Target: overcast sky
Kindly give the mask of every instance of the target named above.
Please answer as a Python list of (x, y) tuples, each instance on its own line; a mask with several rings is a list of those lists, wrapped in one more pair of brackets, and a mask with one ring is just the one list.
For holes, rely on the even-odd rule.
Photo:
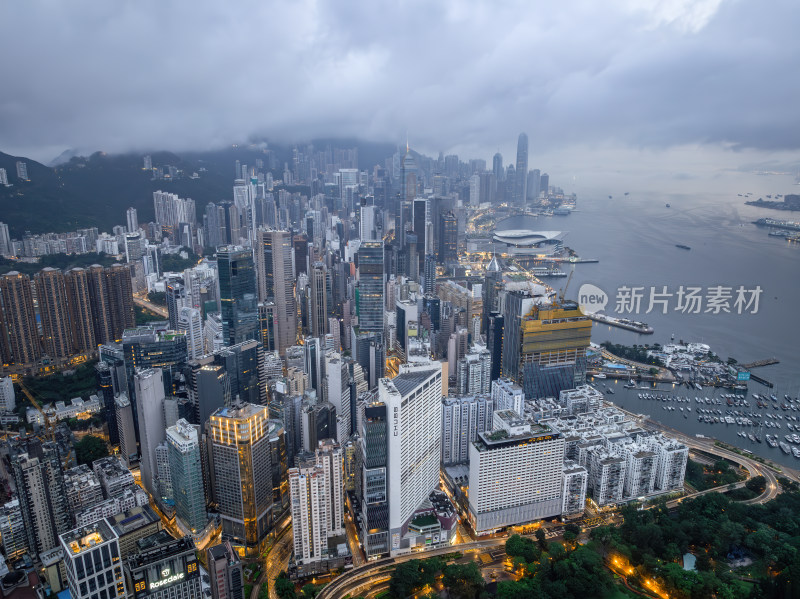
[(498, 148), (512, 162), (519, 131), (529, 133), (532, 163), (559, 162), (568, 170), (592, 160), (603, 167), (639, 156), (658, 164), (684, 147), (687, 153), (723, 157), (715, 166), (796, 169), (800, 137), (800, 3), (796, 0), (732, 0), (438, 1), (266, 1), (60, 0), (4, 0), (0, 7), (0, 150), (48, 162), (66, 148), (110, 151), (217, 147), (259, 135), (287, 141), (334, 135), (398, 142), (408, 134), (413, 146), (433, 155), (440, 150), (489, 159)]

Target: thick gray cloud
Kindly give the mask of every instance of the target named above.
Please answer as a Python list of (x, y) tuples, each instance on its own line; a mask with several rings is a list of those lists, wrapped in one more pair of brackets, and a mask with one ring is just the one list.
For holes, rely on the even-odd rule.
[(325, 2), (320, 0), (211, 2), (35, 0), (0, 3), (0, 54), (5, 58), (0, 77), (0, 150), (49, 159), (67, 147), (108, 150), (209, 148), (262, 135), (272, 139), (299, 140), (330, 134), (380, 140), (403, 140), (407, 130), (414, 145), (427, 151), (466, 149), (487, 157), (498, 147), (511, 157), (517, 132), (527, 130), (533, 154), (542, 149), (567, 156), (570, 148), (600, 146), (654, 149), (703, 144), (768, 152), (800, 149), (800, 73), (799, 3), (794, 0), (643, 0), (543, 2), (482, 1)]

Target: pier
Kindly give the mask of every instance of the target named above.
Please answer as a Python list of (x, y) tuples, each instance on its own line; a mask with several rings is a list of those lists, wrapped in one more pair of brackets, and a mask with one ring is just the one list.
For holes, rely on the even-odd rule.
[(766, 380), (751, 373), (750, 375), (750, 379), (755, 381), (769, 388), (773, 388), (774, 384)]
[(774, 357), (756, 361), (744, 364), (740, 364), (741, 367), (748, 370), (759, 367), (780, 363), (780, 361)]

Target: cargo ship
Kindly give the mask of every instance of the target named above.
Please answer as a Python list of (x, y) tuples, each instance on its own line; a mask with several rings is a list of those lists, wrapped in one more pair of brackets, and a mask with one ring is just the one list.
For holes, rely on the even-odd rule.
[(681, 244), (676, 244), (676, 246), (675, 247), (686, 250), (691, 250), (691, 247)]
[(622, 318), (618, 318), (598, 313), (588, 313), (587, 315), (594, 321), (614, 326), (642, 334), (653, 334), (654, 329), (646, 323)]
[(779, 219), (767, 218), (761, 218), (753, 222), (755, 224), (761, 226), (775, 227), (787, 230), (800, 231), (800, 222), (797, 222)]

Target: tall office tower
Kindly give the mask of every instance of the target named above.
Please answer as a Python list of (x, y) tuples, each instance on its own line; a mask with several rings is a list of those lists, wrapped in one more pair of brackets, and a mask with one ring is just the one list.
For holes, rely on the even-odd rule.
[(518, 291), (506, 292), (504, 311), (504, 328), (502, 362), (502, 374), (523, 387), (527, 399), (545, 397), (558, 397), (561, 390), (575, 388), (585, 382), (586, 366), (586, 351), (590, 344), (592, 321), (583, 314), (576, 302), (558, 300), (553, 303), (538, 303), (543, 299), (527, 296)]
[(516, 205), (521, 206), (525, 204), (527, 196), (528, 151), (528, 138), (525, 133), (521, 133), (518, 138), (517, 155), (515, 174), (513, 202)]
[(532, 169), (529, 173), (528, 177), (527, 192), (529, 200), (536, 200), (539, 196), (541, 180), (541, 173), (539, 169)]
[(428, 254), (425, 256), (424, 267), (424, 295), (435, 295), (436, 285), (436, 258), (434, 254)]
[(68, 358), (72, 353), (72, 344), (66, 288), (63, 272), (47, 266), (35, 275), (35, 282), (42, 327), (44, 351), (52, 359), (61, 361)]
[(477, 207), (481, 203), (480, 186), (480, 176), (477, 174), (473, 174), (469, 179), (469, 206)]
[(500, 311), (499, 295), (503, 288), (503, 278), (502, 269), (496, 255), (493, 255), (492, 259), (487, 266), (482, 289), (483, 299), (483, 307), (484, 329), (486, 329), (489, 317), (494, 313)]
[(278, 325), (276, 318), (276, 307), (274, 301), (268, 300), (269, 301), (259, 302), (258, 309), (260, 337), (260, 341), (265, 351), (274, 351), (277, 349), (276, 344), (276, 336)]
[(139, 369), (134, 376), (135, 394), (138, 411), (138, 422), (141, 462), (141, 478), (143, 486), (152, 496), (160, 497), (160, 492), (157, 481), (156, 447), (165, 440), (165, 430), (164, 401), (165, 397), (162, 371), (158, 369)]
[(495, 177), (495, 181), (498, 182), (503, 181), (505, 177), (505, 172), (503, 166), (503, 158), (501, 153), (497, 152), (493, 157), (493, 173)]
[(456, 262), (458, 258), (458, 235), (457, 218), (451, 211), (442, 216), (439, 222), (440, 226), (438, 240), (438, 245), (437, 258), (440, 263), (447, 263)]
[(208, 572), (211, 580), (211, 599), (247, 599), (244, 594), (244, 581), (242, 565), (238, 555), (228, 542), (211, 547), (206, 550)]
[(169, 451), (169, 465), (177, 518), (193, 533), (201, 531), (208, 523), (204, 490), (200, 441), (197, 428), (181, 417), (174, 426), (168, 428), (166, 432), (166, 438)]
[(41, 349), (36, 322), (30, 277), (15, 271), (10, 271), (0, 277), (0, 297), (2, 297), (5, 346), (9, 355), (5, 356), (9, 361), (20, 365), (33, 366), (41, 356)]
[(271, 511), (272, 505), (271, 449), (269, 439), (271, 425), (267, 407), (241, 403), (237, 403), (232, 406), (217, 410), (210, 418), (211, 445), (215, 491), (222, 524), (223, 538), (229, 539), (247, 555), (258, 554), (272, 527)]
[(402, 160), (400, 178), (400, 197), (401, 201), (413, 201), (417, 193), (417, 167), (416, 162), (408, 146), (406, 152)]
[(358, 316), (359, 330), (364, 331), (382, 332), (384, 312), (383, 307), (384, 285), (384, 249), (382, 241), (362, 241), (357, 254), (358, 266), (358, 279), (356, 293), (356, 311)]
[(521, 386), (508, 379), (492, 380), (491, 395), (494, 411), (512, 411), (522, 418), (524, 414), (524, 392)]
[(27, 536), (27, 544), (30, 551), (37, 555), (52, 549), (58, 545), (58, 534), (65, 532), (71, 527), (72, 523), (59, 452), (57, 445), (52, 442), (44, 442), (34, 439), (11, 450), (10, 462)]
[(119, 393), (114, 397), (116, 418), (116, 427), (119, 435), (120, 455), (129, 467), (137, 460), (138, 451), (136, 441), (136, 432), (134, 426), (133, 413), (131, 403), (126, 393)]
[(99, 392), (105, 411), (106, 420), (108, 424), (109, 440), (110, 444), (115, 445), (119, 443), (119, 437), (115, 407), (114, 374), (111, 367), (107, 362), (100, 360), (95, 365), (95, 375)]
[(217, 253), (219, 292), (223, 330), (223, 338), (226, 345), (234, 345), (250, 339), (257, 339), (259, 335), (255, 273), (251, 251), (238, 246), (225, 246), (218, 249)]
[(354, 426), (353, 419), (354, 412), (349, 381), (349, 369), (347, 364), (338, 353), (330, 352), (325, 355), (325, 369), (327, 384), (327, 400), (335, 407), (337, 419), (336, 428), (336, 440), (342, 444), (346, 443), (353, 431)]
[(439, 362), (400, 365), (400, 373), (393, 379), (381, 379), (379, 386), (379, 400), (385, 404), (391, 417), (391, 433), (388, 444), (389, 501), (389, 525), (392, 551), (407, 549), (408, 539), (403, 538), (404, 530), (414, 513), (423, 502), (427, 501), (431, 491), (438, 488), (441, 451), (441, 426), (442, 368)]
[(143, 156), (143, 170), (152, 170), (152, 158), (150, 155), (147, 155)]
[(55, 546), (60, 546), (63, 553), (68, 587), (72, 597), (104, 597), (108, 599), (122, 599), (128, 596), (120, 553), (119, 536), (104, 518), (88, 526), (62, 533)]
[(364, 412), (361, 420), (358, 441), (356, 488), (356, 495), (361, 516), (361, 526), (360, 535), (365, 553), (368, 559), (389, 553), (389, 521), (388, 460), (388, 439), (389, 435), (387, 405), (373, 401), (364, 405)]
[(16, 163), (17, 177), (23, 180), (28, 181), (27, 164), (22, 161), (17, 161)]
[(189, 307), (182, 307), (179, 312), (175, 330), (185, 333), (187, 348), (187, 357), (190, 359), (196, 359), (204, 355), (203, 324), (200, 310)]
[[(158, 500), (158, 505), (171, 505), (173, 501), (173, 491), (171, 479), (168, 448), (166, 441), (163, 441), (155, 447), (155, 461), (156, 469), (154, 479), (154, 484), (158, 491), (155, 496)], [(167, 405), (166, 400), (163, 405), (166, 413)], [(165, 420), (164, 426), (167, 427), (171, 425)]]
[(466, 464), (469, 460), (469, 445), (477, 439), (477, 433), (491, 431), (493, 423), (492, 417), (493, 407), (491, 399), (487, 397), (478, 397), (447, 398), (442, 400), (442, 464), (446, 466), (461, 464)]
[(351, 346), (354, 359), (363, 369), (370, 388), (376, 387), (379, 379), (384, 376), (385, 352), (382, 333), (374, 332), (358, 332), (354, 329), (351, 329)]
[(165, 286), (165, 296), (167, 307), (169, 324), (170, 330), (177, 330), (179, 314), (183, 307), (189, 306), (189, 300), (187, 297), (186, 289), (182, 283), (175, 280), (171, 280)]
[(10, 257), (14, 255), (13, 247), (13, 243), (9, 232), (8, 225), (5, 223), (0, 222), (0, 256), (6, 257)]
[(302, 347), (303, 353), (303, 370), (308, 377), (310, 386), (317, 392), (317, 396), (321, 399), (324, 397), (323, 380), (324, 367), (323, 356), (320, 339), (315, 337), (306, 337)]
[(127, 232), (132, 233), (139, 231), (138, 214), (137, 209), (133, 207), (129, 207), (126, 212), (127, 228)]
[(490, 379), (495, 380), (501, 377), (502, 373), (502, 356), (504, 332), (504, 317), (498, 313), (494, 313), (489, 316), (487, 328), (487, 348), (491, 357), (491, 364)]
[(109, 295), (109, 305), (111, 313), (113, 340), (122, 339), (123, 331), (136, 326), (133, 304), (133, 292), (130, 265), (115, 264), (104, 271), (108, 282), (106, 290)]
[(79, 353), (84, 353), (95, 351), (97, 344), (94, 326), (88, 271), (82, 268), (74, 268), (67, 271), (64, 276), (67, 303), (71, 332), (72, 348)]
[(312, 266), (310, 277), (311, 311), (310, 326), (313, 336), (320, 338), (327, 334), (328, 330), (328, 301), (326, 285), (327, 279), (327, 268), (323, 262), (315, 262)]
[(288, 470), (294, 542), (294, 556), (299, 566), (303, 566), (337, 556), (336, 545), (340, 543), (344, 532), (343, 452), (340, 446), (329, 439), (321, 442), (315, 453), (315, 459)]
[(428, 199), (415, 199), (413, 203), (413, 230), (417, 237), (417, 256), (419, 263), (418, 272), (424, 271), (424, 258), (426, 250), (426, 239), (427, 229), (426, 225), (430, 220)]
[(8, 186), (8, 183), (7, 172), (5, 168), (0, 168), (0, 185), (7, 186)]
[(545, 197), (547, 197), (549, 193), (549, 174), (543, 172), (540, 176), (540, 193), (544, 193)]
[(489, 394), (491, 382), (490, 376), (491, 370), (491, 356), (484, 346), (476, 346), (473, 350), (457, 361), (456, 370), (457, 389), (459, 395)]
[(374, 241), (377, 239), (376, 232), (376, 221), (375, 223), (376, 207), (373, 205), (361, 205), (360, 210), (359, 235), (361, 242), (370, 241)]
[(258, 282), (258, 296), (261, 301), (273, 300), (275, 304), (275, 321), (276, 325), (275, 348), (284, 357), (287, 348), (294, 346), (297, 336), (297, 308), (294, 290), (295, 272), (293, 247), (290, 233), (286, 231), (278, 231), (258, 230), (256, 237), (255, 259)]
[(479, 433), (478, 438), (469, 448), (469, 521), (475, 531), (481, 535), (504, 527), (523, 524), (560, 515), (562, 507), (562, 472), (565, 442), (562, 435), (545, 425), (532, 424), (519, 418), (515, 412), (499, 411), (494, 414), (494, 432)]

